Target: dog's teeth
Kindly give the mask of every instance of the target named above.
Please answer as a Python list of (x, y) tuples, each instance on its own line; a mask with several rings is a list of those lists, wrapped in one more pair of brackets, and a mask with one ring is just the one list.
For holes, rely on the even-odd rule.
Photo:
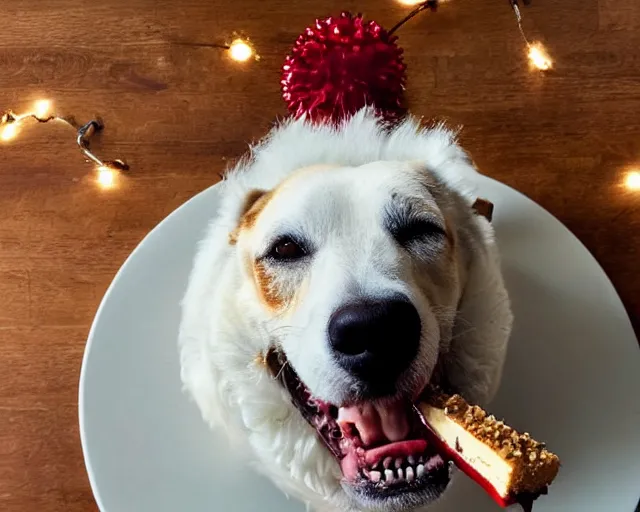
[(393, 463), (393, 459), (392, 457), (388, 457), (384, 459), (383, 464), (383, 465), (385, 469), (389, 469), (392, 463)]
[(403, 463), (403, 459), (399, 458), (395, 459), (395, 468), (398, 469), (402, 467)]
[(411, 455), (410, 454), (407, 458), (408, 463), (412, 466), (415, 465), (415, 458)]
[(384, 473), (385, 475), (385, 481), (389, 483), (394, 481), (394, 474), (392, 470), (388, 469), (386, 469)]
[(370, 480), (375, 483), (379, 482), (381, 479), (381, 472), (377, 471), (371, 471), (369, 475)]
[(404, 480), (404, 473), (402, 468), (399, 468), (397, 471), (398, 479), (402, 480), (403, 478)]
[(417, 467), (417, 471), (416, 473), (418, 478), (422, 477), (424, 474), (424, 466), (423, 464), (419, 464)]
[(406, 468), (406, 478), (408, 482), (409, 482), (413, 481), (415, 477), (413, 468), (410, 466)]

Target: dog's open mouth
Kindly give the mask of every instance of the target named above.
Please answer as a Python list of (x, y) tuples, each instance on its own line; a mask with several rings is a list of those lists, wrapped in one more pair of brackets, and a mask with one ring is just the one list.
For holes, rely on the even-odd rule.
[(353, 487), (366, 488), (368, 494), (378, 493), (386, 497), (412, 491), (421, 491), (428, 486), (444, 489), (449, 479), (448, 465), (427, 441), (426, 428), (419, 419), (411, 402), (402, 400), (360, 403), (340, 408), (315, 398), (287, 362), (283, 354), (273, 350), (267, 355), (267, 363), (272, 373), (279, 379), (290, 394), (293, 403), (307, 422), (314, 427), (320, 437), (339, 463), (342, 470), (344, 482)]
[[(331, 437), (338, 437), (341, 459), (340, 465), (345, 479), (352, 483), (363, 479), (385, 486), (409, 484), (422, 478), (444, 465), (443, 459), (431, 449), (420, 431), (421, 426), (414, 419), (411, 403), (397, 401), (384, 404), (366, 403), (340, 408), (338, 412), (336, 425), (338, 429)], [(321, 424), (325, 421), (321, 406), (314, 420)]]

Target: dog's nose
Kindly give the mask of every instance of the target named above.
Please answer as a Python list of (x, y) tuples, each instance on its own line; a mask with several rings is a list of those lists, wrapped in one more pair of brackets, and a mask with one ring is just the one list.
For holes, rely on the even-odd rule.
[(407, 298), (395, 298), (384, 300), (365, 300), (344, 305), (335, 311), (330, 318), (328, 330), (330, 344), (337, 362), (346, 370), (361, 379), (372, 384), (376, 383), (394, 384), (398, 376), (407, 368), (418, 352), (421, 330), (421, 322), (418, 312)]

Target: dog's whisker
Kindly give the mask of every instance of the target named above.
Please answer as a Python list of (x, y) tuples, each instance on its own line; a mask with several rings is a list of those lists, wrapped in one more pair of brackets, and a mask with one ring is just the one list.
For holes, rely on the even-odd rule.
[(489, 313), (488, 316), (487, 322), (491, 322), (494, 321), (498, 312), (499, 308), (509, 301), (509, 298), (510, 297), (506, 296), (494, 304)]
[(457, 333), (451, 337), (451, 341), (452, 341), (469, 333), (477, 331), (477, 329), (476, 327), (472, 327), (468, 329)]
[(457, 323), (459, 323), (468, 326), (473, 326), (473, 322), (470, 321), (465, 318), (465, 317), (458, 313), (455, 317), (454, 321)]
[[(509, 296), (504, 296), (492, 306), (484, 322), (490, 322), (495, 319), (495, 315), (498, 311), (499, 308), (509, 301)], [(456, 322), (463, 322), (469, 326), (473, 326), (474, 324), (465, 318), (460, 314), (455, 317)], [(475, 328), (477, 329), (477, 325)]]
[(297, 333), (301, 333), (302, 329), (298, 327), (292, 326), (281, 326), (274, 329), (266, 331), (269, 338), (276, 338), (280, 336), (290, 336)]
[(286, 359), (284, 363), (281, 367), (278, 372), (274, 377), (274, 380), (279, 380), (284, 370), (289, 363), (288, 359), (287, 361)]
[[(268, 333), (272, 333), (280, 330), (293, 329), (300, 329), (299, 327), (292, 325), (281, 325), (274, 327), (270, 327), (268, 324), (265, 328)], [(274, 322), (269, 322), (272, 323), (276, 323)]]
[(446, 309), (442, 308), (440, 309), (433, 309), (433, 313), (439, 320), (446, 321), (452, 321), (456, 318), (457, 312), (454, 308), (448, 308)]

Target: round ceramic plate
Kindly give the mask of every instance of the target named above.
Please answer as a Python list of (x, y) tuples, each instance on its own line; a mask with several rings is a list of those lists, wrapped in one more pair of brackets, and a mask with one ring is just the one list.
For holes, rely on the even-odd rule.
[[(640, 492), (640, 351), (624, 308), (606, 275), (581, 243), (550, 214), (516, 191), (483, 176), (476, 177), (478, 195), (495, 202), (494, 220), (516, 319), (502, 386), (490, 410), (517, 428), (528, 431), (558, 453), (564, 465), (549, 494), (536, 502), (535, 511), (584, 511), (633, 512)], [(304, 511), (302, 504), (288, 499), (268, 481), (241, 464), (218, 433), (208, 430), (196, 407), (181, 390), (177, 345), (180, 305), (197, 244), (218, 207), (220, 187), (214, 186), (187, 202), (150, 233), (121, 268), (103, 300), (91, 330), (82, 367), (79, 402), (81, 437), (89, 479), (102, 512), (207, 512)], [(433, 509), (438, 512), (495, 511), (499, 508), (475, 485), (464, 477), (454, 480), (451, 489)]]

